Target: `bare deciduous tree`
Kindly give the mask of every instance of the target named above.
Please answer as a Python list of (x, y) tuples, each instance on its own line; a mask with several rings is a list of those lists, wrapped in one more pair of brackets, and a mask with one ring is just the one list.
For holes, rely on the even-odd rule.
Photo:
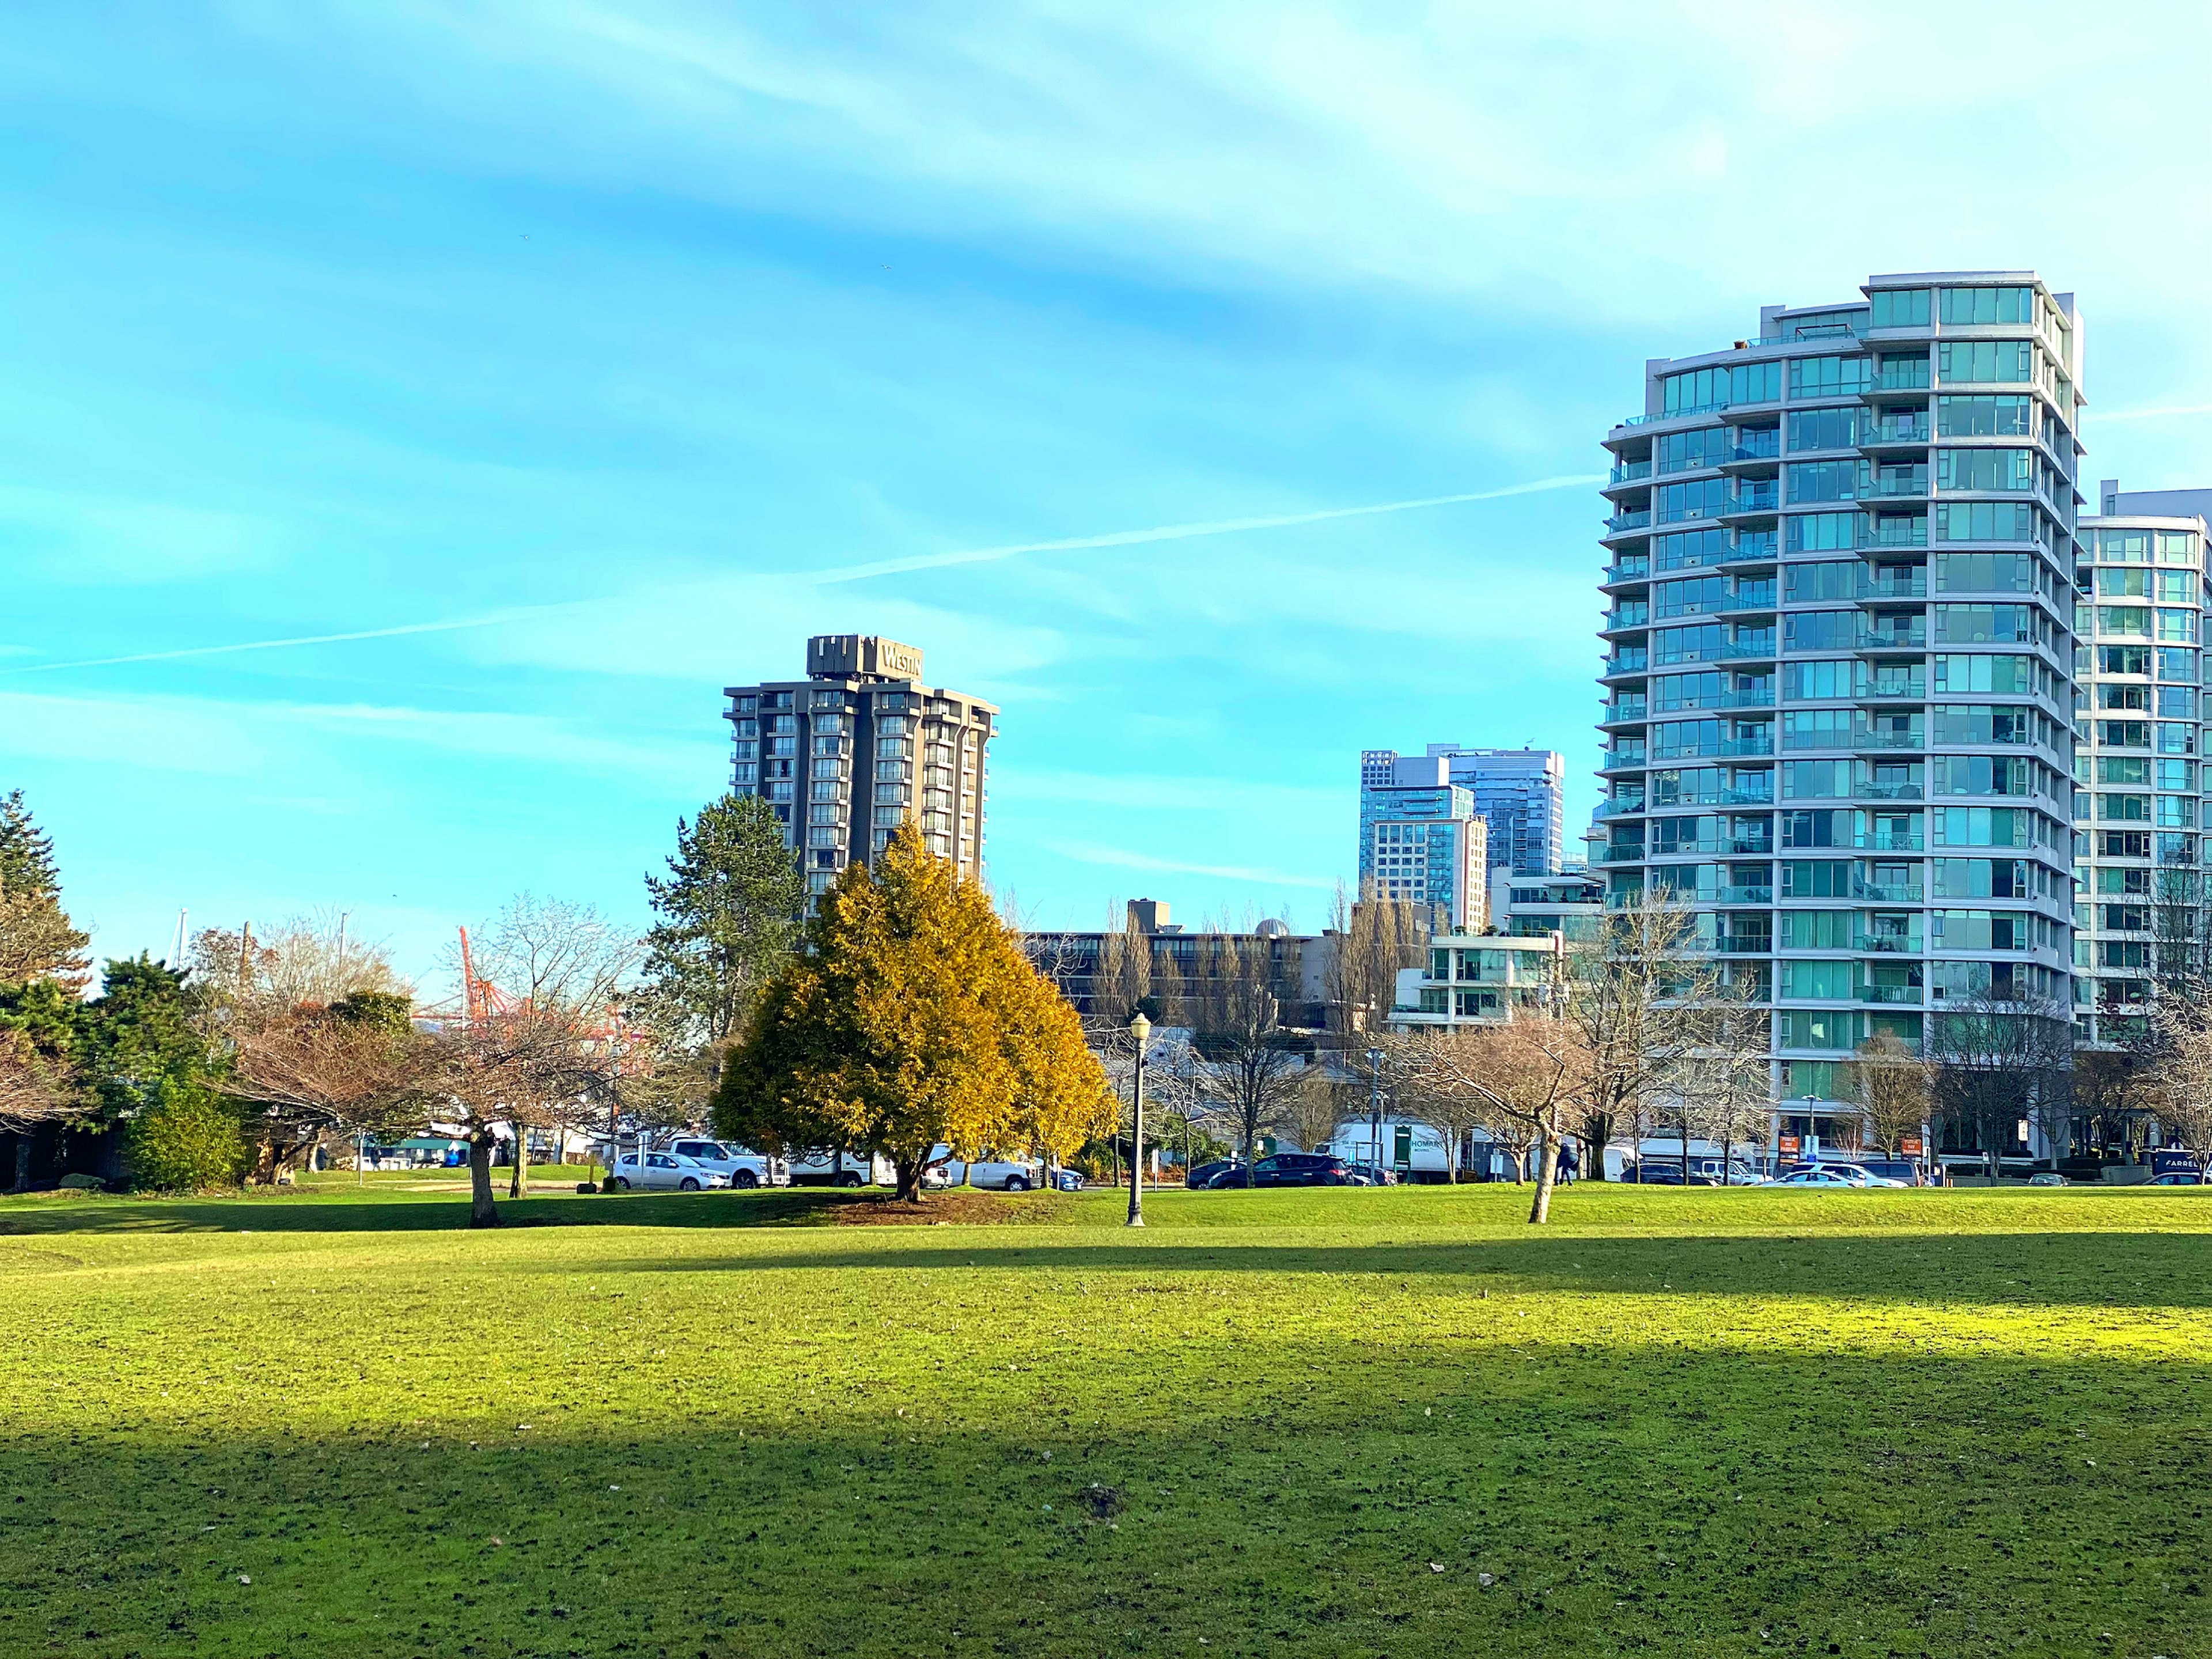
[(611, 1118), (623, 1064), (636, 1066), (641, 1036), (629, 1030), (623, 1006), (643, 954), (641, 944), (590, 905), (522, 893), (476, 935), (474, 972), (500, 994), (470, 1024), (497, 1028), (486, 1052), (503, 1056), (485, 1065), (463, 1065), (460, 1073), (480, 1097), (488, 1084), (502, 1090), (516, 1156), (508, 1196), (520, 1197), (526, 1188), (530, 1133), (588, 1128)]
[(1306, 1060), (1281, 1022), (1281, 989), (1267, 939), (1222, 930), (1203, 935), (1204, 952), (1178, 993), (1208, 1080), (1210, 1096), (1249, 1165), (1262, 1133), (1276, 1126), (1296, 1093), (1305, 1085)]
[(305, 1006), (325, 1006), (360, 993), (407, 994), (409, 988), (394, 969), (386, 945), (349, 927), (348, 914), (327, 909), (289, 916), (261, 931), (246, 923), (237, 929), (206, 928), (193, 936), (189, 951), (193, 987), (203, 1007), (226, 1019), (236, 1012), (251, 1020)]
[(1357, 903), (1340, 881), (1333, 897), (1328, 927), (1334, 937), (1333, 955), (1328, 965), (1327, 985), (1331, 1024), (1340, 1033), (1380, 1033), (1384, 1030), (1395, 998), (1397, 972), (1419, 965), (1428, 947), (1428, 930), (1411, 902), (1382, 896), (1371, 877), (1363, 879)]
[(2165, 997), (2152, 1004), (2148, 1062), (2134, 1082), (2136, 1095), (2174, 1141), (2192, 1152), (2201, 1178), (2212, 1172), (2212, 1009), (2197, 999)]
[[(1585, 1056), (1577, 1116), (1578, 1133), (1586, 1141), (1598, 1134), (1595, 1161), (1602, 1168), (1602, 1146), (1624, 1122), (1635, 1127), (1640, 1165), (1644, 1125), (1684, 1118), (1685, 1082), (1701, 1052), (1734, 1048), (1729, 1024), (1741, 1018), (1744, 998), (1729, 986), (1723, 967), (1698, 950), (1695, 912), (1662, 895), (1639, 895), (1608, 910), (1592, 939), (1569, 946), (1564, 1018), (1576, 1028)], [(1687, 1123), (1684, 1122), (1684, 1162), (1686, 1166)]]
[(1924, 1135), (1929, 1114), (1930, 1085), (1929, 1067), (1899, 1036), (1881, 1030), (1859, 1044), (1845, 1073), (1850, 1097), (1862, 1113), (1864, 1134), (1881, 1152), (1898, 1158), (1904, 1140)]
[(70, 1121), (85, 1115), (88, 1106), (77, 1079), (62, 1064), (40, 1054), (24, 1032), (0, 1026), (0, 1131), (12, 1132), (18, 1137), (12, 1184), (15, 1190), (24, 1190), (28, 1183), (33, 1131), (44, 1124)]
[(1557, 1176), (1559, 1152), (1588, 1086), (1589, 1057), (1579, 1025), (1554, 1013), (1519, 1014), (1498, 1025), (1471, 1028), (1431, 1028), (1413, 1054), (1417, 1090), (1431, 1101), (1455, 1095), (1462, 1103), (1450, 1109), (1489, 1129), (1494, 1139), (1534, 1147), (1537, 1156), (1535, 1189), (1528, 1220), (1533, 1224), (1546, 1224)]
[(1930, 1099), (1936, 1117), (1977, 1135), (1991, 1178), (1999, 1175), (2003, 1147), (2016, 1142), (2019, 1123), (2066, 1116), (2072, 1069), (2072, 1025), (2069, 1011), (2060, 1005), (1985, 990), (1950, 1000), (1930, 1014), (1923, 1048), (1933, 1076)]

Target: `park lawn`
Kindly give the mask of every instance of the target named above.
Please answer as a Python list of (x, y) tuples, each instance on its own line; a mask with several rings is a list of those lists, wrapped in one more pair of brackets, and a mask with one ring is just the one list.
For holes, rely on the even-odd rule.
[(1122, 1230), (1119, 1194), (962, 1196), (960, 1224), (845, 1226), (848, 1194), (549, 1195), (501, 1207), (514, 1225), (471, 1235), (452, 1195), (342, 1188), (232, 1200), (0, 1200), (0, 1277), (13, 1329), (0, 1358), (0, 1655), (2212, 1655), (2204, 1469), (2212, 1443), (2212, 1190), (1818, 1193), (1601, 1188), (1562, 1192), (1553, 1229), (1520, 1225), (1527, 1193), (1509, 1187), (1149, 1195), (1145, 1231)]

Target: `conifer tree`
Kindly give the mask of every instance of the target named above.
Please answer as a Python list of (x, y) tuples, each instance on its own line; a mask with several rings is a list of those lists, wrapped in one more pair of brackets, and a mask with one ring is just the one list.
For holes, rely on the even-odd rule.
[(81, 987), (88, 975), (89, 962), (83, 953), (89, 939), (74, 927), (60, 903), (60, 884), (50, 836), (39, 827), (25, 803), (21, 791), (16, 788), (0, 799), (0, 987), (52, 977)]
[(958, 1157), (1037, 1148), (1062, 1158), (1113, 1123), (1114, 1103), (1103, 1072), (1086, 1048), (1076, 1012), (1030, 963), (978, 884), (963, 879), (909, 827), (900, 829), (872, 874), (856, 862), (823, 895), (806, 929), (804, 950), (769, 984), (717, 1090), (714, 1120), (720, 1133), (773, 1152), (842, 1149), (887, 1157), (896, 1169), (900, 1197), (918, 1201), (921, 1176), (934, 1147), (944, 1143)]

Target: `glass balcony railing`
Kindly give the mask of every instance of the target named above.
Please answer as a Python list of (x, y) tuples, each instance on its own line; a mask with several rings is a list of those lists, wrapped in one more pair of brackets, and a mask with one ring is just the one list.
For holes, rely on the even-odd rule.
[(1918, 731), (1888, 731), (1862, 729), (1854, 732), (1850, 747), (1865, 750), (1921, 750), (1926, 747), (1924, 733)]
[(1670, 602), (1656, 606), (1652, 614), (1656, 620), (1670, 620), (1690, 616), (1717, 614), (1726, 607), (1726, 596), (1717, 595), (1697, 599)]
[(1652, 704), (1653, 714), (1693, 713), (1712, 710), (1772, 708), (1775, 701), (1772, 689), (1724, 691), (1697, 698)]
[(1932, 441), (1932, 427), (1924, 410), (1904, 414), (1894, 414), (1868, 420), (1861, 428), (1862, 445), (1920, 444)]
[(1617, 513), (1604, 522), (1609, 533), (1620, 533), (1648, 526), (1651, 522), (1651, 513), (1648, 508)]
[(1854, 846), (1865, 850), (1917, 853), (1924, 850), (1924, 836), (1916, 833), (1867, 833), (1854, 836)]
[(1628, 555), (1619, 558), (1605, 568), (1605, 580), (1616, 582), (1647, 578), (1650, 573), (1650, 560), (1645, 555)]
[(1877, 388), (1884, 391), (1926, 389), (1929, 385), (1929, 363), (1926, 358), (1907, 358), (1887, 357), (1881, 361), (1875, 383)]
[(1650, 477), (1652, 474), (1652, 462), (1647, 459), (1643, 460), (1617, 464), (1611, 471), (1608, 482), (1612, 486)]
[(1874, 679), (1863, 684), (1855, 693), (1855, 700), (1866, 702), (1925, 701), (1925, 682), (1916, 677), (1909, 679)]
[(1603, 672), (1611, 675), (1647, 672), (1648, 648), (1637, 647), (1621, 649), (1603, 660)]
[(1854, 937), (1853, 949), (1865, 953), (1923, 954), (1923, 942), (1917, 935), (1870, 935), (1860, 934)]
[(1921, 783), (1881, 783), (1866, 782), (1857, 786), (1855, 792), (1858, 798), (1868, 799), (1920, 800), (1925, 798), (1924, 785)]
[(1757, 885), (1732, 885), (1717, 889), (1713, 902), (1722, 904), (1771, 904), (1773, 901), (1773, 888), (1771, 884)]
[(1647, 809), (1642, 800), (1608, 800), (1600, 804), (1593, 815), (1600, 819), (1644, 813)]
[(1774, 948), (1772, 937), (1770, 933), (1723, 936), (1717, 939), (1713, 947), (1717, 953), (1735, 955), (1755, 954), (1771, 954)]
[(1923, 497), (1929, 494), (1929, 470), (1923, 465), (1907, 468), (1878, 468), (1861, 492), (1861, 498)]
[(1864, 544), (1879, 548), (1895, 547), (1924, 547), (1927, 544), (1927, 521), (1924, 515), (1879, 515), (1875, 519), (1872, 536)]
[(1778, 428), (1740, 428), (1737, 431), (1737, 439), (1723, 459), (1730, 462), (1747, 463), (1778, 459), (1780, 453), (1780, 435)]
[(1616, 723), (1643, 720), (1648, 718), (1648, 709), (1644, 697), (1623, 698), (1607, 707), (1604, 717), (1606, 723)]
[(1726, 498), (1721, 509), (1723, 514), (1751, 513), (1771, 513), (1778, 510), (1779, 503), (1779, 489), (1771, 482), (1753, 483), (1747, 481)]
[(1759, 611), (1771, 611), (1777, 608), (1777, 596), (1770, 585), (1763, 590), (1738, 593), (1726, 597), (1719, 608), (1725, 612)]
[(1909, 626), (1863, 624), (1856, 632), (1855, 649), (1925, 649), (1927, 643), (1927, 628), (1925, 617), (1910, 618)]
[[(1763, 790), (1738, 787), (1724, 787), (1714, 793), (1712, 799), (1682, 803), (1687, 805), (1720, 805), (1741, 806), (1771, 806), (1774, 799), (1770, 786)], [(1761, 773), (1756, 775), (1771, 775)]]
[(1776, 636), (1773, 629), (1740, 630), (1735, 638), (1723, 646), (1717, 660), (1736, 660), (1773, 657), (1776, 653), (1775, 647)]
[(1608, 843), (1604, 848), (1602, 856), (1605, 862), (1642, 862), (1644, 856), (1642, 843)]
[(1915, 986), (1866, 985), (1861, 988), (1857, 1000), (1870, 1004), (1897, 1005), (1920, 1005), (1924, 1000), (1924, 988)]
[(1883, 903), (1918, 903), (1922, 900), (1923, 888), (1919, 883), (1878, 883), (1869, 881), (1860, 881), (1854, 884), (1856, 896)]
[(1724, 555), (1725, 561), (1771, 560), (1778, 556), (1778, 532), (1771, 527), (1762, 529), (1740, 529), (1732, 532), (1729, 544)]
[(1653, 761), (1700, 758), (1759, 757), (1770, 756), (1774, 752), (1771, 739), (1765, 738), (1747, 738), (1686, 744), (1660, 744), (1654, 745), (1650, 751)]
[(1907, 579), (1875, 580), (1862, 576), (1856, 585), (1856, 597), (1862, 599), (1888, 599), (1899, 600), (1924, 599), (1928, 593), (1926, 577), (1923, 574)]

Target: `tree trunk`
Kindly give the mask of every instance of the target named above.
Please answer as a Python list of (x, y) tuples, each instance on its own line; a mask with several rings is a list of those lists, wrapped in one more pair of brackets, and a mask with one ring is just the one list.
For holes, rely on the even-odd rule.
[(14, 1176), (12, 1190), (19, 1193), (29, 1190), (33, 1146), (31, 1131), (27, 1128), (17, 1132), (15, 1138)]
[(922, 1204), (921, 1177), (927, 1166), (927, 1157), (920, 1158), (893, 1158), (896, 1175), (895, 1197), (896, 1200), (918, 1205)]
[(526, 1127), (519, 1121), (512, 1121), (509, 1125), (514, 1136), (514, 1162), (510, 1179), (508, 1196), (512, 1199), (522, 1197), (526, 1188), (527, 1147), (526, 1139)]
[(1541, 1142), (1539, 1152), (1535, 1188), (1529, 1218), (1530, 1224), (1543, 1224), (1548, 1222), (1548, 1211), (1556, 1176), (1558, 1144), (1555, 1138), (1547, 1133)]
[(489, 1228), (499, 1225), (491, 1179), (491, 1144), (489, 1132), (482, 1130), (471, 1133), (467, 1146), (471, 1190), (471, 1228)]
[(1691, 1166), (1690, 1141), (1690, 1126), (1686, 1109), (1679, 1120), (1681, 1138), (1680, 1161), (1681, 1184), (1686, 1191), (1690, 1184)]

